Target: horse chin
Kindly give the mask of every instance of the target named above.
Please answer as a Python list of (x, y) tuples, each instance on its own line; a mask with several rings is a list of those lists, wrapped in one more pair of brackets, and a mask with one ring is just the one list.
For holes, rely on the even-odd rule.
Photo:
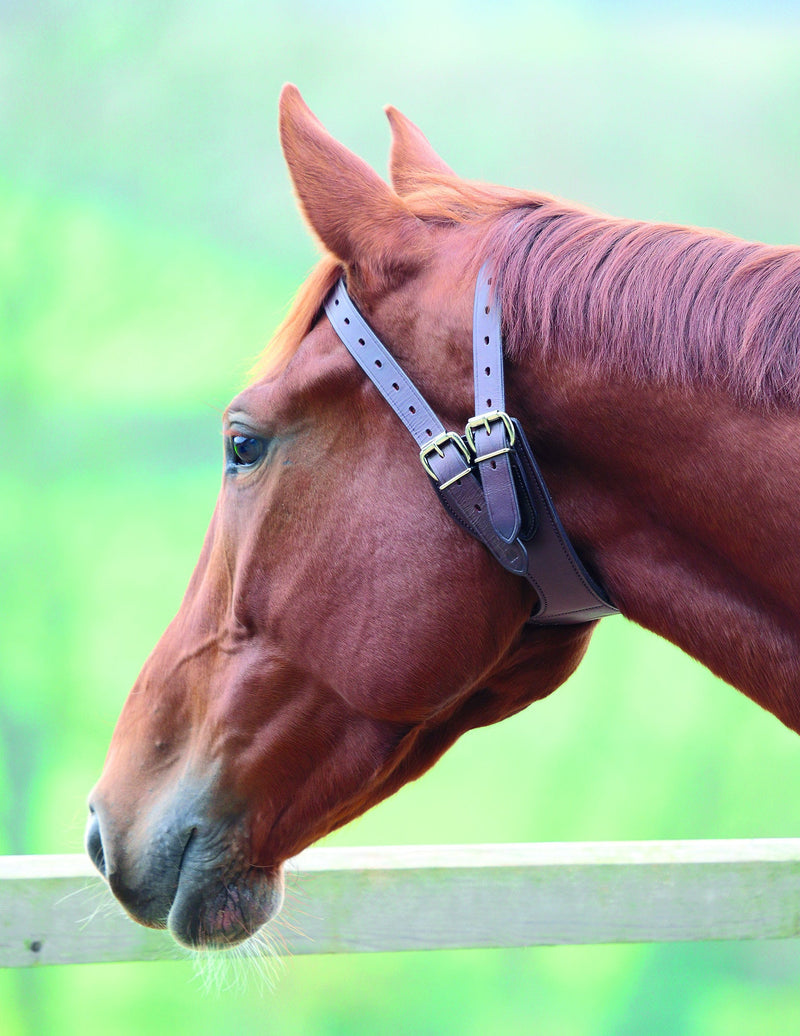
[(192, 950), (222, 950), (233, 947), (251, 937), (266, 923), (278, 914), (283, 903), (284, 893), (283, 868), (267, 871), (251, 868), (242, 874), (221, 881), (219, 872), (205, 875), (191, 866), (183, 866), (181, 872), (178, 888), (167, 918), (167, 928), (178, 943)]

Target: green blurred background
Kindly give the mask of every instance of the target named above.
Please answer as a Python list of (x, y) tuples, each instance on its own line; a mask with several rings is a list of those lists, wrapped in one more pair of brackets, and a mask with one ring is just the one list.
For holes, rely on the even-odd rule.
[[(314, 260), (314, 251), (295, 210), (276, 140), (276, 101), (281, 82), (294, 80), (331, 131), (383, 172), (389, 140), (381, 105), (392, 102), (419, 123), (449, 163), (467, 176), (557, 193), (619, 215), (710, 225), (774, 243), (800, 242), (800, 21), (793, 3), (589, 3), (340, 3), (309, 0), (123, 0), (119, 2), (4, 0), (0, 5), (0, 666), (0, 853), (81, 852), (86, 794), (98, 775), (116, 716), (139, 667), (174, 612), (194, 564), (220, 479), (219, 416)], [(0, 973), (0, 1034), (32, 1033), (518, 1034), (758, 1033), (800, 1031), (800, 945), (786, 942), (579, 948), (293, 958), (271, 994), (258, 978), (228, 970), (236, 989), (205, 995), (189, 962), (31, 969)], [(617, 618), (604, 622), (579, 673), (555, 696), (497, 727), (468, 735), (425, 778), (329, 840), (333, 844), (790, 836), (800, 834), (800, 742), (773, 719), (664, 643)]]

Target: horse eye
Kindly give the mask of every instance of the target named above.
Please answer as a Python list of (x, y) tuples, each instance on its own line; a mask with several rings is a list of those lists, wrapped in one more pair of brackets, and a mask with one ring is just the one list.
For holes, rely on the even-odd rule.
[(232, 437), (232, 450), (234, 463), (240, 466), (248, 466), (257, 462), (263, 456), (265, 444), (263, 440), (242, 435), (236, 435)]

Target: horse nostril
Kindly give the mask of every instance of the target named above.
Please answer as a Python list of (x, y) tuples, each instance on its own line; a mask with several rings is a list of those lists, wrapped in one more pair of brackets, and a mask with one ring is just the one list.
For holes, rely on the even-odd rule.
[(94, 810), (90, 806), (90, 815), (87, 824), (85, 836), (85, 845), (87, 853), (94, 864), (103, 877), (107, 877), (106, 865), (99, 820)]

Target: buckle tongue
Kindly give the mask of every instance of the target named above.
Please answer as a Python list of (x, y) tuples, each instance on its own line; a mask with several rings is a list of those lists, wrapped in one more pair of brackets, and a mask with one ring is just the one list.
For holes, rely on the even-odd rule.
[[(516, 437), (516, 431), (510, 417), (503, 411), (495, 410), (470, 418), (466, 427), (466, 437), (473, 454), (477, 463), (508, 453), (514, 445)], [(491, 433), (491, 424), (498, 421), (502, 423), (507, 433), (507, 446), (479, 456), (475, 439), (475, 431), (480, 428), (484, 429), (488, 437)]]
[[(420, 460), (426, 472), (437, 484), (438, 490), (443, 490), (471, 472), (471, 459), (469, 451), (461, 436), (451, 431), (445, 431), (424, 444), (420, 451)], [(451, 443), (457, 450), (465, 464), (465, 468), (442, 483), (430, 462), (430, 458), (434, 453), (444, 460), (445, 456), (444, 447)]]

